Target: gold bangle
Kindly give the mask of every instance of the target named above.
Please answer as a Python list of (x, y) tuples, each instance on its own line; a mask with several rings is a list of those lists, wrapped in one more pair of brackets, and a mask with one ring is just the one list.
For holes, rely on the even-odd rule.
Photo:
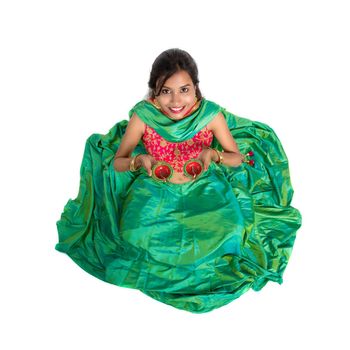
[(142, 153), (138, 154), (135, 156), (131, 158), (129, 169), (132, 172), (134, 172), (138, 170), (139, 168), (136, 169), (135, 166), (135, 164), (137, 157), (141, 155), (141, 154)]
[(222, 152), (221, 152), (216, 149), (209, 147), (207, 147), (207, 149), (214, 150), (216, 153), (218, 157), (218, 160), (214, 162), (217, 164), (222, 164), (223, 162), (223, 157)]
[(214, 162), (217, 164), (221, 164), (223, 163), (223, 159), (222, 152), (221, 152), (216, 149), (212, 149), (217, 153), (218, 156), (218, 160)]

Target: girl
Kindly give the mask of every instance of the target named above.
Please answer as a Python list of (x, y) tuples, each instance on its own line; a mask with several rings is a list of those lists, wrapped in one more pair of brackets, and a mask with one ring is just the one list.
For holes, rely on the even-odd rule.
[[(161, 54), (157, 59), (153, 65), (149, 86), (150, 90), (149, 102), (159, 109), (169, 118), (175, 122), (186, 118), (189, 114), (194, 112), (200, 105), (201, 95), (198, 85), (198, 75), (195, 63), (190, 55), (184, 51), (176, 50), (168, 50)], [(142, 137), (147, 144), (147, 140), (144, 135), (147, 124), (134, 113), (126, 130), (126, 133), (116, 154), (114, 166), (117, 171), (125, 171), (130, 170), (131, 159), (129, 157), (133, 150), (139, 142)], [(227, 126), (224, 116), (219, 112), (206, 126), (206, 133), (214, 135), (226, 153), (222, 159), (220, 163), (231, 166), (239, 166), (242, 162), (242, 157), (232, 136)], [(186, 159), (190, 157), (197, 158), (203, 160), (205, 171), (212, 160), (219, 162), (222, 155), (209, 148), (197, 147), (196, 151), (201, 153), (196, 154), (195, 150), (187, 151), (187, 154), (176, 154), (178, 155), (156, 152), (155, 154), (161, 159), (170, 158), (172, 162), (177, 158)], [(156, 159), (149, 154), (142, 154), (135, 161), (136, 168), (144, 167), (150, 176), (151, 174), (151, 169), (156, 163)], [(181, 169), (177, 172), (178, 166), (173, 176), (170, 181), (174, 183), (183, 183), (191, 180), (183, 174)], [(162, 141), (167, 145), (166, 151), (170, 152), (171, 144), (166, 141)], [(150, 145), (148, 151), (152, 154), (153, 147)], [(148, 128), (147, 133), (152, 133)]]
[(155, 299), (181, 309), (197, 313), (207, 312), (227, 304), (251, 288), (258, 291), (269, 281), (282, 282), (282, 275), (286, 267), (301, 220), (298, 210), (290, 206), (293, 191), (290, 183), (287, 158), (277, 137), (269, 126), (235, 116), (216, 104), (203, 98), (199, 86), (197, 66), (188, 52), (172, 48), (162, 53), (154, 62), (149, 81), (149, 96), (130, 111), (130, 120), (117, 123), (107, 135), (92, 135), (87, 142), (81, 170), (80, 190), (77, 199), (68, 202), (60, 220), (57, 224), (60, 240), (55, 249), (66, 253), (85, 270), (103, 280), (123, 287), (136, 288)]

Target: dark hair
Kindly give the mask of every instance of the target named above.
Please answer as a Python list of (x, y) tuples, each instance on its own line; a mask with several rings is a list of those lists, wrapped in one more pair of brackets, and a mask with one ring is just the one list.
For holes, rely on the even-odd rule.
[(171, 77), (175, 73), (182, 70), (187, 72), (191, 76), (192, 81), (196, 88), (196, 96), (199, 100), (203, 98), (200, 90), (198, 86), (199, 81), (198, 76), (198, 69), (196, 63), (189, 53), (183, 50), (176, 48), (172, 48), (174, 49), (169, 49), (161, 53), (155, 60), (152, 66), (150, 77), (148, 84), (149, 90), (149, 97), (153, 98), (159, 95), (162, 88), (167, 79)]

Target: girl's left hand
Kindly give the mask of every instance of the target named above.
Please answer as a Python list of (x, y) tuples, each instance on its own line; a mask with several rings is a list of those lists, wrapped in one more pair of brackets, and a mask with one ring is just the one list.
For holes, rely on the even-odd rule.
[(212, 150), (208, 148), (209, 149), (203, 149), (201, 153), (199, 154), (198, 159), (202, 161), (204, 166), (204, 171), (207, 171), (208, 168), (211, 163), (213, 155)]

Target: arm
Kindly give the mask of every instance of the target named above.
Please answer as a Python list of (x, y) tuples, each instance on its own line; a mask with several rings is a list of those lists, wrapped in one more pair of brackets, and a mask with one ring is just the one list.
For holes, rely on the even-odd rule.
[[(143, 134), (145, 125), (143, 121), (134, 113), (129, 122), (119, 147), (115, 155), (113, 164), (115, 170), (120, 172), (129, 171), (131, 159), (131, 155), (133, 151), (139, 142)], [(135, 163), (135, 167), (138, 168), (143, 165), (149, 174), (153, 161), (153, 157), (145, 154), (145, 155), (138, 156)]]
[[(236, 167), (241, 165), (243, 160), (237, 145), (234, 139), (231, 134), (224, 116), (221, 111), (209, 124), (212, 131), (214, 135), (222, 147), (224, 152), (222, 153), (223, 159), (222, 164), (229, 166)], [(207, 151), (210, 152), (210, 160), (218, 161), (218, 153), (211, 149)]]

